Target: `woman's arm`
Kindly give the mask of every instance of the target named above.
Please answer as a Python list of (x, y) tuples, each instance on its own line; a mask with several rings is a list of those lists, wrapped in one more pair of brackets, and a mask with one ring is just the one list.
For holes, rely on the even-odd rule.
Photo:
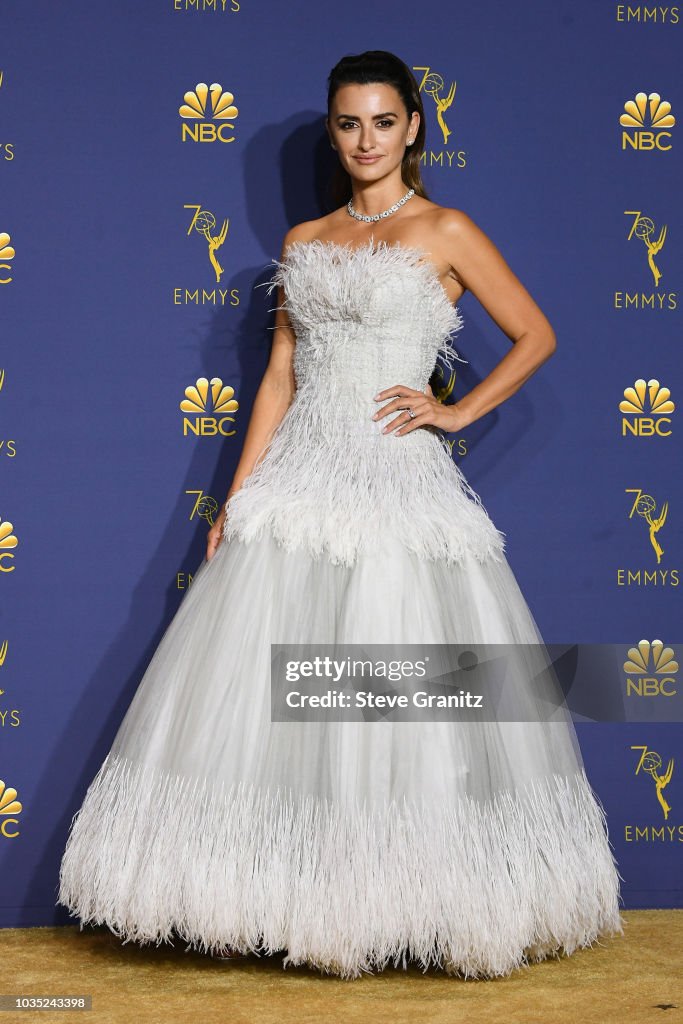
[(444, 251), (461, 282), (478, 300), (501, 329), (513, 343), (513, 347), (487, 376), (461, 399), (448, 408), (459, 411), (457, 430), (480, 418), (513, 395), (532, 374), (556, 351), (557, 343), (553, 328), (537, 304), (507, 264), (499, 251), (482, 230), (462, 211), (449, 209), (443, 213), (440, 235), (444, 240)]
[[(283, 418), (293, 399), (296, 389), (293, 367), (293, 358), (296, 342), (296, 337), (286, 312), (283, 308), (284, 298), (282, 285), (277, 288), (277, 307), (270, 358), (255, 398), (240, 458), (228, 492), (227, 499), (239, 489), (243, 482), (254, 470)], [(293, 228), (287, 234), (283, 242), (280, 259), (284, 257), (285, 251), (295, 236), (297, 229)]]
[[(251, 474), (265, 454), (266, 449), (292, 401), (296, 390), (293, 362), (296, 337), (285, 309), (277, 308), (271, 351), (268, 364), (256, 394), (241, 455), (225, 501), (241, 488), (245, 479)], [(208, 533), (207, 550), (207, 561), (211, 559), (221, 541), (226, 512), (224, 503), (215, 522)], [(280, 259), (282, 259), (288, 246), (298, 235), (299, 227), (294, 227), (286, 235), (283, 242)], [(283, 287), (277, 286), (277, 306), (282, 307), (284, 303)]]

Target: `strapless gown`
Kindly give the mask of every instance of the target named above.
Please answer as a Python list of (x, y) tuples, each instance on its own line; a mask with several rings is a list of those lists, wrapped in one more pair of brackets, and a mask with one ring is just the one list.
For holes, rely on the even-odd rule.
[(285, 953), (283, 965), (306, 964), (345, 978), (412, 962), (463, 977), (492, 977), (591, 945), (601, 935), (621, 933), (619, 878), (603, 807), (589, 783), (570, 716), (558, 721), (272, 721), (270, 688), (271, 644), (513, 644), (530, 661), (518, 695), (523, 703), (535, 670), (525, 647), (543, 642), (505, 555), (505, 542), (435, 428), (420, 428), (400, 437), (381, 433), (388, 420), (373, 421), (376, 392), (399, 382), (424, 392), (438, 359), (449, 370), (460, 357), (452, 343), (463, 322), (422, 249), (369, 241), (360, 247), (318, 241), (292, 244), (266, 283), (270, 291), (281, 284), (297, 341), (294, 358), (296, 395), (254, 470), (228, 502), (223, 540), (211, 562), (203, 561), (156, 650), (106, 756), (72, 822), (60, 869), (58, 901), (85, 923), (105, 924), (126, 942), (159, 943), (178, 937), (206, 953), (227, 945), (245, 952)]

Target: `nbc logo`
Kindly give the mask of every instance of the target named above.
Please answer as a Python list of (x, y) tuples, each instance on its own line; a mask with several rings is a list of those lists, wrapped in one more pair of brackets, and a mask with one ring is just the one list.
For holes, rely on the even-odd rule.
[(661, 386), (658, 380), (652, 379), (647, 382), (643, 379), (638, 379), (632, 387), (628, 387), (623, 391), (624, 397), (618, 408), (624, 415), (622, 419), (622, 436), (649, 437), (655, 436), (668, 437), (673, 432), (669, 429), (671, 422), (670, 415), (675, 409), (674, 403), (670, 398), (671, 393), (669, 389)]
[(196, 142), (211, 142), (220, 141), (224, 143), (234, 142), (235, 136), (229, 133), (234, 130), (233, 120), (238, 117), (238, 110), (233, 101), (235, 96), (231, 93), (223, 90), (221, 84), (213, 83), (209, 86), (205, 83), (198, 83), (194, 89), (185, 93), (184, 102), (179, 109), (180, 116), (183, 120), (181, 127), (181, 138), (183, 142), (190, 140)]
[(671, 103), (662, 100), (659, 94), (654, 92), (647, 95), (640, 91), (633, 100), (628, 100), (624, 105), (624, 112), (620, 117), (620, 125), (626, 130), (622, 131), (622, 150), (629, 148), (645, 151), (656, 149), (664, 151), (671, 149), (671, 132), (667, 130), (675, 125), (675, 118), (671, 113)]
[(0, 572), (9, 572), (14, 571), (15, 566), (9, 563), (13, 562), (14, 556), (11, 551), (18, 546), (18, 539), (14, 533), (13, 523), (0, 519)]
[(16, 799), (17, 795), (17, 791), (11, 787), (6, 787), (4, 781), (0, 780), (0, 832), (4, 838), (16, 838), (19, 834), (17, 827), (19, 822), (16, 817), (22, 810), (22, 804)]
[(239, 403), (233, 397), (235, 393), (233, 388), (224, 384), (220, 378), (212, 378), (210, 382), (203, 377), (185, 389), (185, 399), (180, 402), (180, 410), (185, 413), (192, 414), (192, 418), (186, 415), (183, 419), (183, 435), (193, 434), (197, 436), (215, 436), (219, 434), (225, 437), (234, 435), (236, 431), (227, 427), (235, 422), (233, 414), (239, 409)]
[(677, 695), (675, 676), (679, 668), (673, 648), (664, 646), (661, 640), (648, 641), (642, 639), (636, 647), (629, 649), (627, 659), (624, 663), (623, 668), (626, 675), (626, 696), (648, 697), (655, 696), (673, 697)]
[(12, 280), (11, 271), (13, 266), (8, 262), (13, 259), (15, 255), (15, 251), (10, 242), (10, 235), (6, 232), (0, 232), (0, 285), (9, 284)]

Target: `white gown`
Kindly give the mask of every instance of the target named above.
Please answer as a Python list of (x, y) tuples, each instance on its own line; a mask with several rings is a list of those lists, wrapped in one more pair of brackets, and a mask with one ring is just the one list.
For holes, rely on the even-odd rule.
[[(551, 955), (569, 954), (606, 934), (621, 933), (619, 878), (602, 806), (587, 779), (571, 718), (520, 722), (271, 721), (270, 643), (543, 644), (505, 555), (503, 539), (434, 428), (420, 428), (400, 437), (381, 433), (388, 420), (373, 421), (376, 392), (399, 382), (424, 392), (439, 353), (448, 367), (459, 358), (451, 339), (463, 323), (421, 249), (369, 241), (358, 248), (327, 242), (294, 243), (276, 267), (268, 293), (282, 283), (295, 335), (296, 394), (260, 463), (229, 501), (223, 540), (211, 562), (203, 561), (151, 660), (111, 747), (73, 820), (61, 865), (58, 900), (85, 923), (105, 924), (126, 942), (172, 941), (173, 933), (205, 952), (227, 945), (259, 953), (287, 952), (283, 964), (307, 964), (345, 978), (412, 961), (466, 977), (496, 977)], [(532, 707), (533, 658), (519, 647), (529, 666), (515, 697)]]

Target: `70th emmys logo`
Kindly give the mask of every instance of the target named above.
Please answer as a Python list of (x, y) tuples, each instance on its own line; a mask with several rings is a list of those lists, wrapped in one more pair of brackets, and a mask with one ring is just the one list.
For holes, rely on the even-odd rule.
[(11, 275), (12, 265), (8, 262), (13, 259), (15, 255), (15, 250), (10, 243), (10, 235), (6, 232), (0, 231), (0, 285), (10, 284), (13, 279)]
[(675, 118), (671, 113), (671, 103), (662, 100), (659, 94), (654, 92), (647, 95), (640, 91), (633, 100), (628, 100), (624, 105), (624, 112), (620, 117), (620, 124), (625, 129), (622, 133), (622, 150), (629, 148), (641, 151), (649, 151), (654, 150), (667, 151), (671, 149), (671, 132), (665, 129), (675, 126)]
[[(179, 113), (183, 121), (181, 128), (181, 140), (205, 143), (221, 142), (228, 143), (235, 141), (235, 136), (229, 133), (234, 130), (233, 120), (238, 117), (238, 108), (233, 104), (234, 96), (231, 92), (223, 91), (221, 84), (213, 83), (209, 86), (205, 83), (198, 83), (194, 89), (185, 93), (184, 98), (185, 102), (179, 107)], [(207, 108), (210, 95), (210, 110)]]
[(654, 783), (656, 796), (664, 815), (664, 819), (667, 820), (671, 808), (664, 796), (663, 792), (673, 778), (674, 760), (670, 758), (665, 772), (660, 772), (663, 763), (660, 755), (646, 746), (632, 745), (631, 750), (641, 751), (641, 756), (635, 770), (636, 776), (642, 771), (650, 775)]
[(14, 528), (12, 523), (8, 521), (3, 521), (0, 517), (0, 572), (8, 573), (14, 571), (15, 567), (12, 563), (14, 559), (13, 550), (18, 546), (18, 539), (14, 533)]
[(216, 231), (216, 218), (210, 211), (202, 209), (200, 205), (194, 204), (184, 204), (184, 208), (195, 211), (188, 229), (188, 237), (194, 231), (202, 235), (206, 240), (208, 248), (208, 258), (214, 271), (217, 283), (220, 282), (224, 269), (218, 260), (216, 253), (224, 244), (228, 231), (229, 219), (225, 218), (219, 231)]
[(651, 644), (646, 640), (641, 640), (636, 647), (629, 649), (627, 659), (624, 663), (623, 668), (626, 675), (626, 696), (649, 697), (673, 697), (677, 695), (675, 675), (679, 667), (674, 651), (671, 647), (665, 647), (661, 640), (654, 640)]
[(440, 74), (432, 70), (430, 66), (413, 66), (412, 70), (417, 73), (422, 72), (421, 78), (416, 74), (420, 91), (431, 97), (436, 113), (436, 119), (442, 136), (444, 149), (439, 151), (425, 150), (421, 157), (422, 164), (437, 165), (449, 167), (455, 166), (464, 167), (466, 163), (466, 153), (462, 150), (455, 151), (447, 147), (453, 130), (446, 124), (445, 115), (450, 109), (454, 101), (456, 90), (456, 82), (452, 80), (447, 91), (444, 79)]
[(635, 514), (640, 516), (647, 525), (649, 540), (655, 552), (658, 564), (660, 564), (664, 550), (658, 542), (657, 535), (664, 525), (668, 515), (668, 501), (663, 503), (660, 514), (655, 515), (657, 504), (655, 500), (651, 495), (645, 493), (639, 488), (626, 488), (626, 493), (633, 492), (636, 496), (629, 514), (630, 519)]
[(186, 490), (186, 494), (195, 495), (195, 500), (189, 517), (191, 521), (196, 516), (206, 520), (210, 526), (214, 525), (214, 518), (219, 509), (218, 502), (213, 497), (202, 490)]
[(233, 388), (224, 384), (220, 378), (212, 378), (210, 382), (204, 377), (197, 379), (196, 384), (185, 389), (185, 399), (179, 404), (182, 412), (194, 414), (191, 420), (187, 415), (183, 419), (183, 436), (190, 434), (203, 437), (221, 435), (225, 437), (235, 435), (235, 429), (228, 429), (235, 421), (231, 414), (238, 410), (239, 404), (233, 397), (235, 393)]
[[(658, 380), (652, 379), (647, 382), (643, 379), (638, 379), (632, 387), (627, 387), (623, 392), (624, 398), (619, 405), (619, 410), (626, 415), (622, 417), (622, 436), (647, 437), (669, 437), (673, 432), (669, 429), (671, 422), (670, 415), (675, 409), (675, 404), (670, 398), (671, 393), (669, 389), (661, 386)], [(648, 407), (651, 415), (647, 415)]]
[(628, 236), (629, 241), (634, 237), (640, 239), (646, 247), (648, 264), (654, 279), (654, 284), (657, 288), (662, 275), (653, 258), (662, 250), (667, 234), (667, 225), (662, 227), (657, 238), (654, 238), (656, 229), (653, 221), (648, 217), (643, 216), (641, 211), (624, 211), (625, 215), (633, 215), (634, 221)]

